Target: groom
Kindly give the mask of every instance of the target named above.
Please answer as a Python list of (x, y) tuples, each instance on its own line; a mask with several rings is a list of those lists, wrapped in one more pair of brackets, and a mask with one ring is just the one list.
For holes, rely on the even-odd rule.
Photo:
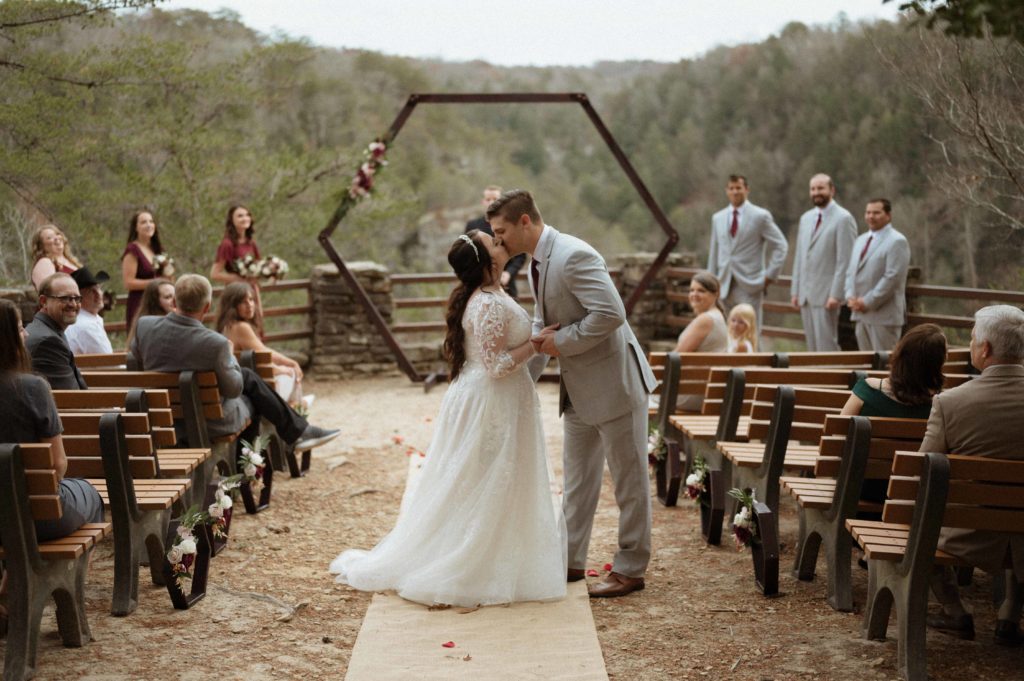
[(486, 217), (496, 236), (512, 256), (524, 252), (532, 256), (530, 281), (535, 295), (534, 343), (540, 354), (530, 362), (530, 371), (536, 380), (552, 356), (560, 359), (560, 413), (564, 418), (564, 509), (568, 530), (568, 582), (583, 579), (593, 520), (600, 494), (605, 459), (609, 465), (619, 510), (619, 546), (610, 575), (589, 589), (590, 597), (616, 597), (644, 589), (644, 575), (651, 552), (651, 515), (647, 455), (647, 398), (657, 384), (643, 352), (628, 325), (623, 303), (611, 280), (603, 258), (588, 244), (544, 224), (531, 194), (523, 190), (506, 191), (488, 207)]

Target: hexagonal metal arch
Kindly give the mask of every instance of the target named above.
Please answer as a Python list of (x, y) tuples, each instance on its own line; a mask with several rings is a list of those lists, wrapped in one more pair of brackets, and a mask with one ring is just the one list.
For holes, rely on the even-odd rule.
[[(625, 307), (628, 315), (678, 241), (678, 234), (661, 209), (596, 111), (585, 93), (505, 93), (497, 94), (469, 93), (451, 94), (424, 93), (411, 95), (381, 140), (389, 147), (414, 111), (418, 104), (579, 104), (604, 141), (648, 209), (666, 235), (666, 242), (626, 302)], [(351, 204), (344, 200), (317, 238), (326, 253), (350, 287), (394, 355), (399, 366), (414, 383), (428, 379), (416, 370), (372, 300), (346, 265), (331, 240), (331, 236)]]

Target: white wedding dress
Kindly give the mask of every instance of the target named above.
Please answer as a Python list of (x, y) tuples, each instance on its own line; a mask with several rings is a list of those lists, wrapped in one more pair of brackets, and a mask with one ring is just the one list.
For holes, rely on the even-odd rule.
[(406, 599), (425, 604), (447, 604), (467, 607), (562, 598), (566, 591), (566, 537), (563, 513), (552, 498), (550, 467), (546, 458), (538, 397), (525, 364), (516, 365), (507, 350), (527, 341), (531, 332), (530, 319), (509, 295), (478, 290), (471, 298), (464, 313), (466, 363), (444, 396), (418, 484), (407, 486), (397, 524), (372, 551), (347, 550), (329, 565), (338, 581), (364, 591), (393, 590)]

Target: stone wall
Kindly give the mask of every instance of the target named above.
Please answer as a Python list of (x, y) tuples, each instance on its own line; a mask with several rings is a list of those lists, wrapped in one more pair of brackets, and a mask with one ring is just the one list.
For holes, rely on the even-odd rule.
[[(328, 380), (397, 371), (397, 364), (388, 346), (334, 265), (317, 265), (311, 273), (312, 319), (313, 336), (311, 350), (311, 366), (318, 378)], [(645, 349), (658, 348), (674, 339), (677, 332), (663, 323), (670, 310), (665, 294), (665, 277), (663, 267), (633, 310), (629, 321)], [(347, 265), (375, 303), (384, 320), (390, 325), (393, 319), (394, 301), (389, 271), (385, 266), (370, 262), (354, 262)], [(408, 358), (420, 372), (426, 374), (443, 367), (440, 333), (432, 333), (417, 341), (406, 334), (397, 337)], [(609, 266), (621, 272), (616, 281), (624, 300), (632, 293), (656, 254), (651, 253), (623, 254), (609, 260)], [(671, 253), (667, 262), (668, 266), (692, 267), (696, 261), (692, 254)], [(439, 321), (442, 317), (442, 309), (433, 309)]]
[(11, 300), (20, 306), (23, 323), (27, 325), (31, 321), (35, 314), (38, 304), (38, 296), (33, 286), (19, 288), (0, 288), (0, 298)]

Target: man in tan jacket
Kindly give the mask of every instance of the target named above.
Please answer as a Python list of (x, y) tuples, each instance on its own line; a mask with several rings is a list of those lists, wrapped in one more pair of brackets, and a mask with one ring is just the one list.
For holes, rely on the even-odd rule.
[[(934, 399), (921, 451), (1024, 460), (1024, 445), (1020, 438), (1020, 428), (1024, 418), (1024, 312), (1010, 305), (995, 305), (976, 311), (971, 340), (971, 363), (983, 373), (968, 383), (938, 395)], [(947, 528), (940, 535), (939, 548), (1006, 581), (1006, 595), (998, 613), (995, 642), (1002, 645), (1017, 645), (1024, 641), (1019, 629), (1024, 578), (1024, 534)], [(969, 639), (974, 637), (973, 617), (963, 608), (951, 568), (938, 571), (931, 587), (943, 607), (942, 614), (928, 617), (929, 626)]]

